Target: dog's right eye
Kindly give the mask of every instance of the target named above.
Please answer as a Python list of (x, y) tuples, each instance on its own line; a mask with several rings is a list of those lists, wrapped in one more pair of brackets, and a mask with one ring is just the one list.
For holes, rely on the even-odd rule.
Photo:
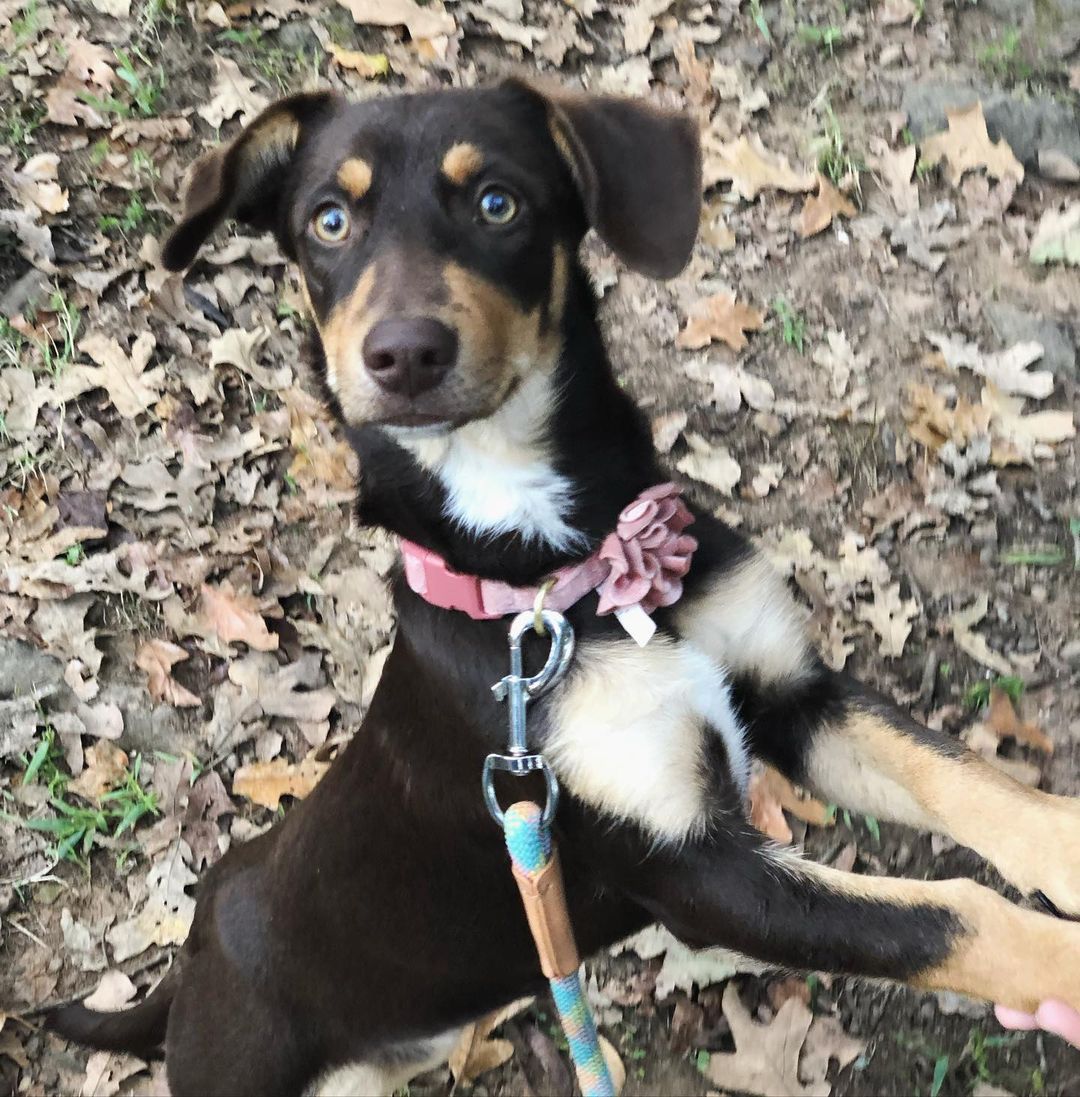
[(349, 235), (351, 230), (351, 220), (347, 211), (341, 206), (334, 204), (327, 204), (317, 210), (311, 221), (311, 231), (320, 241), (330, 244), (342, 243)]

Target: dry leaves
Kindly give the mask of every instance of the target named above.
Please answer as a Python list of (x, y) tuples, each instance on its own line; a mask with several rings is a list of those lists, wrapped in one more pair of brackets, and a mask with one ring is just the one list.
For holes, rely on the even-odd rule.
[(85, 750), (86, 766), (82, 773), (67, 784), (67, 791), (75, 793), (93, 804), (98, 802), (103, 795), (120, 785), (125, 779), (128, 762), (128, 755), (110, 740), (104, 739), (96, 742)]
[(1053, 262), (1061, 262), (1074, 266), (1080, 266), (1080, 202), (1072, 202), (1062, 210), (1049, 209), (1043, 213), (1030, 247), (1029, 256), (1031, 262), (1042, 265)]
[(412, 0), (338, 0), (351, 14), (357, 25), (387, 27), (404, 26), (413, 40), (424, 40), (453, 35), (457, 28), (452, 16), (446, 12), (441, 0), (436, 0), (423, 6)]
[[(830, 1059), (836, 1059), (842, 1069), (865, 1050), (865, 1042), (851, 1038), (831, 1019), (815, 1019), (805, 1004), (797, 997), (790, 997), (781, 1005), (773, 1019), (765, 1024), (756, 1024), (741, 1000), (734, 984), (729, 984), (724, 991), (722, 1008), (736, 1046), (735, 1053), (711, 1055), (706, 1073), (709, 1079), (726, 1091), (740, 1091), (765, 1097), (828, 1097), (832, 1086), (825, 1080)], [(809, 1036), (812, 1026), (824, 1026), (812, 1040)], [(805, 1047), (808, 1051), (799, 1062)]]
[(177, 663), (189, 659), (189, 653), (179, 645), (160, 639), (151, 639), (143, 644), (136, 653), (135, 664), (146, 673), (149, 694), (154, 700), (178, 707), (193, 707), (201, 704), (200, 699), (175, 680), (171, 674), (171, 668)]
[(689, 433), (685, 436), (690, 450), (676, 462), (676, 468), (687, 475), (710, 485), (723, 494), (730, 495), (732, 490), (741, 478), (741, 468), (724, 445), (714, 445), (697, 433)]
[(874, 585), (872, 601), (856, 603), (856, 619), (870, 624), (879, 637), (879, 653), (887, 657), (899, 657), (903, 652), (904, 646), (918, 614), (918, 603), (913, 599), (905, 600), (901, 598), (899, 582), (883, 586)]
[(748, 200), (753, 200), (764, 190), (779, 190), (791, 193), (810, 191), (815, 186), (815, 176), (811, 173), (796, 172), (785, 157), (773, 153), (766, 149), (757, 135), (743, 135), (734, 141), (707, 147), (704, 169), (706, 189), (722, 181), (730, 181), (734, 192)]
[(326, 50), (340, 67), (358, 73), (363, 79), (372, 79), (388, 76), (390, 69), (389, 60), (385, 54), (374, 54), (351, 50), (339, 46), (331, 41), (326, 43)]
[(159, 398), (164, 382), (164, 370), (160, 367), (147, 369), (156, 345), (155, 337), (146, 331), (137, 337), (129, 355), (115, 339), (98, 332), (92, 332), (79, 341), (78, 349), (96, 362), (98, 366), (74, 365), (64, 371), (55, 386), (51, 400), (53, 404), (60, 405), (94, 389), (106, 389), (113, 405), (122, 416), (132, 419), (153, 406)]
[(655, 979), (655, 996), (660, 1001), (678, 990), (692, 996), (695, 987), (704, 988), (724, 981), (739, 973), (759, 973), (766, 969), (762, 964), (738, 953), (720, 948), (692, 949), (682, 943), (661, 925), (652, 925), (611, 949), (613, 956), (631, 950), (644, 961), (663, 956), (662, 966)]
[(514, 1046), (509, 1040), (491, 1037), (494, 1030), (529, 1007), (535, 999), (530, 997), (518, 1000), (464, 1027), (458, 1040), (450, 1055), (448, 1064), (456, 1086), (470, 1086), (482, 1075), (500, 1066), (511, 1058), (514, 1052)]
[(994, 670), (999, 674), (1007, 676), (1014, 674), (1014, 668), (1005, 658), (991, 649), (984, 637), (974, 631), (974, 627), (985, 618), (989, 607), (989, 596), (984, 592), (966, 609), (954, 612), (949, 619), (954, 641), (961, 649), (977, 662)]
[(976, 343), (968, 343), (959, 337), (930, 332), (925, 336), (940, 352), (947, 366), (952, 369), (966, 368), (992, 382), (1004, 393), (1024, 395), (1041, 399), (1050, 395), (1054, 387), (1053, 373), (1047, 371), (1028, 372), (1028, 367), (1043, 356), (1044, 347), (1036, 342), (1018, 343), (1000, 352), (981, 352)]
[(230, 583), (224, 582), (218, 588), (206, 583), (201, 588), (201, 604), (200, 621), (226, 643), (242, 642), (254, 650), (267, 652), (278, 650), (278, 635), (269, 631), (261, 614), (259, 601), (252, 594), (234, 591)]
[(282, 796), (291, 796), (302, 800), (312, 791), (329, 767), (329, 763), (317, 760), (312, 752), (299, 763), (291, 763), (281, 757), (268, 762), (254, 762), (239, 768), (233, 777), (232, 793), (246, 798), (255, 803), (273, 810), (277, 810)]
[(197, 880), (188, 867), (191, 857), (190, 850), (182, 840), (173, 843), (165, 853), (151, 868), (147, 877), (148, 899), (138, 915), (114, 926), (105, 936), (112, 949), (114, 962), (119, 963), (141, 953), (154, 944), (160, 945), (181, 944), (188, 936), (195, 909), (195, 901), (185, 890)]
[(857, 211), (853, 203), (824, 176), (818, 173), (817, 178), (817, 193), (806, 200), (798, 221), (798, 233), (803, 238), (808, 238), (821, 232), (830, 225), (835, 217), (840, 216), (851, 218), (855, 216)]
[(676, 338), (676, 346), (685, 349), (699, 349), (707, 346), (714, 341), (722, 341), (737, 352), (747, 345), (745, 332), (760, 330), (765, 318), (763, 313), (747, 305), (737, 302), (734, 293), (721, 292), (696, 302), (690, 309), (685, 327)]
[(781, 844), (789, 844), (792, 840), (792, 834), (784, 815), (784, 810), (813, 826), (834, 826), (834, 818), (826, 805), (795, 786), (782, 774), (769, 764), (755, 765), (749, 788), (750, 819), (754, 826)]
[(24, 206), (35, 206), (42, 212), (48, 214), (60, 214), (68, 209), (69, 199), (68, 192), (57, 182), (60, 157), (54, 153), (40, 153), (28, 159), (21, 169), (14, 171), (4, 171), (2, 177)]
[(912, 180), (918, 153), (914, 144), (894, 150), (881, 138), (871, 138), (870, 147), (873, 155), (868, 158), (868, 166), (876, 172), (896, 211), (901, 214), (910, 213), (919, 209), (919, 196), (918, 187)]
[(268, 99), (256, 90), (256, 81), (244, 75), (235, 61), (223, 54), (214, 54), (215, 77), (209, 100), (197, 108), (197, 113), (213, 127), (220, 128), (224, 122), (238, 116), (240, 123), (245, 125), (268, 105)]
[(965, 172), (982, 168), (995, 180), (1010, 178), (1022, 183), (1025, 171), (1004, 138), (995, 143), (990, 141), (980, 101), (966, 108), (947, 111), (948, 129), (925, 140), (921, 149), (923, 158), (929, 165), (934, 165), (944, 158), (948, 165), (947, 177), (952, 186), (959, 186)]

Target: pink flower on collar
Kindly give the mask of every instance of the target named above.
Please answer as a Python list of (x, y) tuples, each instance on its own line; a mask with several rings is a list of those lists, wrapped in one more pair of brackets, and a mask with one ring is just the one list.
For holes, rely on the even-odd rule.
[(695, 519), (679, 496), (682, 490), (670, 482), (647, 489), (619, 515), (616, 531), (603, 540), (598, 556), (611, 564), (611, 571), (599, 588), (598, 615), (607, 615), (618, 609), (638, 604), (649, 614), (659, 607), (672, 605), (681, 597), (683, 587), (682, 580), (689, 570), (692, 555), (699, 545), (696, 539), (682, 533)]

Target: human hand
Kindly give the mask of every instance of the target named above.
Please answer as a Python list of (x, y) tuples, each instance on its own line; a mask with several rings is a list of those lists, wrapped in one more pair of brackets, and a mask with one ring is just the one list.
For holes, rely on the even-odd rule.
[(1004, 1028), (1019, 1030), (1041, 1029), (1059, 1036), (1080, 1049), (1080, 1013), (1062, 1001), (1048, 1000), (1041, 1004), (1033, 1015), (999, 1005), (995, 1006), (995, 1015)]

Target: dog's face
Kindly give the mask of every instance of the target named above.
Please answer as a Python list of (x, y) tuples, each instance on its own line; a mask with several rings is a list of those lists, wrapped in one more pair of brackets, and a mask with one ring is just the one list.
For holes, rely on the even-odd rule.
[(167, 267), (186, 267), (218, 221), (231, 214), (257, 227), (271, 228), (299, 267), (304, 293), (324, 351), (327, 388), (344, 420), (356, 427), (370, 422), (406, 430), (441, 431), (488, 416), (532, 373), (554, 370), (560, 350), (562, 316), (575, 249), (590, 223), (629, 264), (650, 274), (669, 277), (684, 266), (696, 232), (700, 199), (700, 168), (696, 132), (687, 119), (621, 100), (544, 95), (515, 80), (491, 88), (386, 97), (352, 105), (324, 92), (297, 96), (273, 105), (229, 146), (203, 157), (192, 174), (183, 217), (162, 250)]

